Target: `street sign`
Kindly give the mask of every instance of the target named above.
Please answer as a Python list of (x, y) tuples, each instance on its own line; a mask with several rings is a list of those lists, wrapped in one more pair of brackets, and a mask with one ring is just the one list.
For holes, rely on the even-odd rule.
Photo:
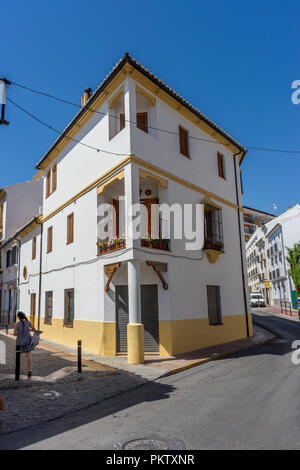
[(265, 281), (265, 288), (268, 289), (269, 289), (269, 281)]

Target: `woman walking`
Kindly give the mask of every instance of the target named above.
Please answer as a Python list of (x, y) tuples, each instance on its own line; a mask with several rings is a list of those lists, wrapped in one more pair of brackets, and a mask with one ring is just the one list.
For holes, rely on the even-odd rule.
[(26, 357), (28, 366), (28, 377), (31, 377), (32, 372), (31, 347), (31, 343), (32, 337), (29, 330), (36, 331), (32, 323), (27, 319), (26, 315), (22, 312), (18, 312), (17, 317), (19, 321), (15, 324), (14, 329), (14, 336), (17, 336), (16, 344), (20, 346), (21, 350), (21, 353), (26, 353)]

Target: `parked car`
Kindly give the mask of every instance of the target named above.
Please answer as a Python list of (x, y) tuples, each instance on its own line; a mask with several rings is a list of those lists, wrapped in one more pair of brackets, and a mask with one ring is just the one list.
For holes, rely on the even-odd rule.
[(250, 303), (251, 307), (264, 307), (266, 306), (266, 302), (264, 297), (259, 293), (250, 293)]

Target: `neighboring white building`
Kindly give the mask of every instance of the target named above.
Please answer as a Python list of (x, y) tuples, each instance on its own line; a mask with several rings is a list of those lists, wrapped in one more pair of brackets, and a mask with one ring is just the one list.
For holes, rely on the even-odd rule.
[(0, 311), (1, 315), (0, 322), (5, 325), (7, 321), (10, 326), (15, 320), (15, 314), (18, 304), (18, 284), (20, 275), (19, 264), (19, 246), (20, 242), (19, 235), (20, 230), (30, 222), (41, 211), (42, 201), (42, 186), (43, 182), (41, 178), (30, 181), (2, 188), (0, 191), (0, 257), (1, 261), (0, 280)]
[[(90, 98), (88, 90), (84, 96), (84, 106), (38, 164), (44, 178), (42, 233), (35, 220), (22, 236), (20, 296), (20, 309), (33, 312), (33, 301), (37, 304), (35, 322), (43, 331), (43, 337), (74, 346), (79, 338), (83, 343), (83, 349), (104, 355), (128, 352), (129, 363), (143, 362), (144, 352), (158, 352), (162, 355), (171, 355), (242, 338), (252, 334), (251, 316), (249, 312), (246, 266), (243, 238), (243, 223), (239, 164), (246, 153), (246, 149), (129, 56), (125, 55)], [(176, 239), (132, 240), (132, 216), (125, 219), (125, 234), (121, 234), (118, 199), (126, 196), (126, 208), (139, 201), (147, 207), (149, 220), (153, 203), (205, 204), (205, 244), (203, 250), (186, 251), (185, 240)], [(115, 204), (116, 216), (113, 220), (119, 239), (110, 249), (96, 246), (101, 226), (100, 209), (103, 203)], [(41, 278), (39, 261), (32, 258), (33, 242), (40, 246), (42, 255)], [(165, 222), (164, 216), (156, 225), (161, 229)], [(99, 148), (98, 152), (83, 145)]]
[[(289, 265), (286, 259), (287, 253), (287, 248), (291, 248), (296, 243), (300, 242), (300, 205), (298, 204), (285, 212), (268, 223), (262, 228), (257, 229), (255, 233), (247, 243), (246, 248), (249, 284), (250, 291), (255, 292), (262, 292), (272, 305), (280, 305), (280, 300), (291, 302), (291, 292), (295, 289), (292, 278), (288, 275)], [(269, 282), (269, 289), (266, 289), (265, 282)]]
[(276, 217), (275, 215), (256, 209), (247, 206), (243, 206), (244, 208), (244, 215), (243, 219), (244, 223), (244, 228), (245, 242), (247, 243), (257, 228), (262, 227)]

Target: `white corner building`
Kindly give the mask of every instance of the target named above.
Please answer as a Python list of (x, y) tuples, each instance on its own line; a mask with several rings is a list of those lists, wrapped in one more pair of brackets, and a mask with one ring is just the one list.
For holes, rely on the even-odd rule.
[[(28, 313), (47, 339), (73, 346), (81, 339), (84, 350), (103, 355), (128, 354), (128, 362), (143, 363), (145, 352), (168, 356), (247, 337), (252, 335), (251, 315), (249, 311), (246, 263), (243, 235), (243, 215), (239, 166), (246, 153), (245, 148), (126, 53), (93, 94), (87, 89), (83, 96), (83, 106), (36, 166), (43, 175), (43, 216), (23, 231), (20, 262), (20, 308)], [(166, 218), (150, 211), (154, 204), (205, 205), (205, 227), (195, 227), (204, 233), (204, 249), (186, 250), (186, 240), (173, 236), (172, 228)], [(146, 209), (149, 223), (156, 219), (157, 235), (150, 233), (147, 239), (132, 239), (134, 217), (130, 215), (121, 221), (120, 201), (125, 197), (125, 210), (140, 202)], [(105, 203), (113, 205), (115, 212), (111, 221), (116, 233), (116, 239), (106, 242), (101, 235), (103, 224), (101, 209)]]

